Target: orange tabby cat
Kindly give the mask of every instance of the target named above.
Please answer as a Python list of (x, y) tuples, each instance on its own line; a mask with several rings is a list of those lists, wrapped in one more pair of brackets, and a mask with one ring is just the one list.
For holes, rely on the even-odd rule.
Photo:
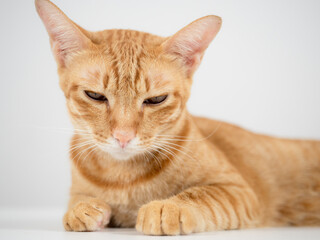
[(58, 65), (61, 86), (66, 98), (67, 106), (76, 131), (71, 141), (72, 183), (69, 208), (63, 219), (65, 229), (69, 231), (95, 231), (106, 226), (135, 227), (141, 233), (155, 235), (173, 235), (215, 230), (248, 228), (266, 226), (297, 225), (320, 225), (320, 142), (279, 139), (256, 134), (226, 123), (191, 116), (185, 108), (192, 82), (192, 76), (199, 65), (205, 50), (221, 28), (221, 19), (216, 16), (208, 16), (197, 20), (170, 37), (166, 38), (131, 30), (107, 30), (99, 32), (88, 32), (74, 23), (48, 0), (36, 0), (36, 8), (48, 32), (53, 52)]

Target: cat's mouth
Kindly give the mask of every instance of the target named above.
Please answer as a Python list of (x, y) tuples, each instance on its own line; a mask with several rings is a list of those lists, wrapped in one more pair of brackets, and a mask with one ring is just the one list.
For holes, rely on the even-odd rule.
[(128, 160), (133, 158), (139, 154), (141, 154), (141, 150), (137, 147), (137, 140), (129, 143), (126, 147), (122, 147), (116, 142), (110, 141), (112, 142), (103, 143), (99, 143), (98, 145), (99, 149), (108, 154), (113, 158), (117, 160), (123, 161)]

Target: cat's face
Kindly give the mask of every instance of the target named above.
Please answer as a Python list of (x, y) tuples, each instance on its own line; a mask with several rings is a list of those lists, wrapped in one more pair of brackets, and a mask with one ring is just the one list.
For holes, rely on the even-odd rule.
[(180, 65), (164, 54), (155, 50), (164, 39), (144, 33), (132, 31), (111, 30), (105, 32), (103, 38), (108, 38), (107, 35), (112, 36), (110, 42), (104, 42), (98, 47), (89, 51), (85, 50), (73, 57), (66, 69), (62, 70), (61, 79), (61, 85), (66, 95), (69, 112), (76, 129), (85, 130), (85, 134), (90, 133), (90, 136), (100, 148), (118, 159), (128, 159), (137, 154), (152, 150), (152, 146), (159, 140), (159, 135), (167, 134), (179, 121), (182, 116), (189, 93), (191, 82), (186, 76), (185, 72), (181, 71)]
[(181, 120), (186, 114), (185, 106), (190, 92), (192, 74), (199, 64), (205, 50), (210, 42), (219, 30), (221, 22), (218, 17), (210, 16), (201, 19), (191, 24), (170, 38), (164, 38), (141, 32), (126, 30), (110, 30), (94, 33), (84, 30), (73, 23), (55, 6), (47, 0), (37, 0), (36, 4), (38, 12), (44, 23), (50, 36), (51, 44), (59, 69), (60, 85), (66, 96), (68, 109), (77, 133), (104, 152), (119, 160), (125, 160), (137, 155), (152, 152), (157, 148), (161, 148), (162, 140), (170, 135), (182, 135), (186, 128)]

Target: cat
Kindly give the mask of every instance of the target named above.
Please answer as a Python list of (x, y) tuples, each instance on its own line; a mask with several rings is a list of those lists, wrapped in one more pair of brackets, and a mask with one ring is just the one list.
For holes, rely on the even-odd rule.
[(62, 221), (67, 231), (96, 231), (107, 226), (126, 227), (136, 227), (137, 231), (149, 235), (176, 235), (207, 231), (293, 225), (298, 226), (307, 225), (320, 226), (320, 141), (280, 139), (257, 134), (227, 123), (193, 116), (188, 113), (186, 106), (192, 83), (192, 76), (202, 60), (205, 51), (218, 32), (222, 22), (220, 17), (211, 15), (196, 20), (170, 37), (162, 37), (138, 31), (117, 29), (92, 32), (85, 30), (69, 19), (61, 10), (48, 0), (35, 0), (36, 9), (48, 32), (53, 53), (58, 66), (60, 86), (66, 96), (66, 103), (75, 131), (71, 141), (70, 153), (72, 173), (69, 207)]

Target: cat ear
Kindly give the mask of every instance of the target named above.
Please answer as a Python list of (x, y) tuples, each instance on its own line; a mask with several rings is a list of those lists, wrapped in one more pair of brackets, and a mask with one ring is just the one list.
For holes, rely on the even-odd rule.
[(66, 62), (71, 55), (83, 49), (88, 47), (92, 42), (81, 31), (79, 27), (74, 23), (55, 5), (51, 2), (47, 0), (35, 0), (36, 9), (45, 26), (50, 38), (51, 47), (56, 60), (59, 66), (65, 66)]
[(188, 76), (192, 76), (192, 75), (199, 65), (204, 54), (204, 52), (218, 32), (221, 26), (222, 21), (220, 17), (211, 15), (199, 19), (195, 21), (188, 25), (164, 42), (162, 46), (164, 51), (167, 53), (175, 55), (183, 60), (184, 65), (187, 67), (187, 72)]

